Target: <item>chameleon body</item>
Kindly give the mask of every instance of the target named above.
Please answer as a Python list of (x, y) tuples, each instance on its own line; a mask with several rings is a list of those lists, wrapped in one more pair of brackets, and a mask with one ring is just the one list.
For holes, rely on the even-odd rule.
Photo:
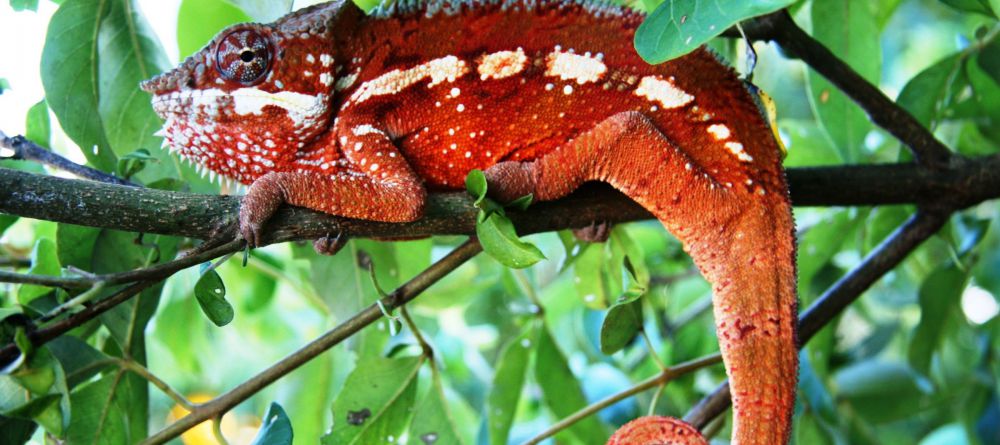
[[(251, 245), (259, 242), (262, 225), (283, 202), (346, 217), (393, 222), (420, 219), (427, 191), (459, 189), (471, 168), (485, 169), (495, 197), (509, 200), (532, 192), (537, 200), (556, 200), (589, 180), (605, 181), (647, 208), (683, 244), (713, 288), (717, 332), (732, 389), (734, 412), (733, 444), (775, 444), (788, 442), (797, 370), (795, 332), (796, 310), (793, 223), (778, 143), (752, 95), (732, 71), (703, 48), (656, 67), (642, 62), (631, 45), (642, 15), (616, 6), (580, 0), (484, 0), (413, 2), (401, 0), (368, 16), (349, 2), (334, 2), (297, 11), (269, 25), (245, 24), (230, 27), (176, 69), (143, 83), (164, 123), (165, 143), (176, 152), (220, 175), (250, 185), (241, 207), (240, 230)], [(625, 426), (608, 442), (615, 444), (707, 443), (694, 428), (678, 420), (649, 417)]]

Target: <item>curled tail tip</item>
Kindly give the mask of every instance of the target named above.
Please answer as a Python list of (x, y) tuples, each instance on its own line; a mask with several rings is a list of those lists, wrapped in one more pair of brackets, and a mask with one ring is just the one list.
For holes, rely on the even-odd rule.
[(643, 416), (635, 419), (620, 427), (609, 439), (606, 445), (708, 445), (708, 442), (695, 427), (677, 418), (658, 416)]

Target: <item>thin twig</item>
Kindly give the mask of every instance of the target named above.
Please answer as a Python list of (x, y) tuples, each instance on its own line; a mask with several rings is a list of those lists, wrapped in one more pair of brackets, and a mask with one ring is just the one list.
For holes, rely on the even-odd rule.
[(35, 161), (70, 173), (81, 178), (113, 184), (135, 187), (139, 187), (139, 185), (96, 169), (75, 163), (58, 154), (39, 145), (21, 136), (9, 137), (0, 130), (0, 147), (4, 147), (14, 151), (12, 156), (2, 158), (13, 160)]
[(584, 408), (561, 420), (527, 441), (522, 445), (535, 445), (583, 419), (627, 398), (655, 387), (659, 387), (680, 376), (721, 362), (721, 354), (713, 354), (673, 366), (665, 369), (660, 373), (641, 382), (621, 392), (611, 395)]
[[(378, 320), (382, 317), (382, 312), (377, 305), (372, 304), (341, 324), (238, 386), (206, 403), (198, 405), (191, 413), (142, 442), (143, 445), (161, 444), (177, 437), (184, 432), (202, 422), (227, 412), (265, 387)], [(481, 251), (481, 247), (477, 240), (469, 240), (404, 284), (382, 300), (382, 304), (390, 310), (400, 307), (415, 298), (428, 287), (473, 257)]]
[[(800, 347), (886, 273), (894, 268), (924, 241), (938, 231), (947, 220), (949, 213), (931, 213), (919, 211), (895, 231), (869, 254), (859, 265), (829, 288), (813, 305), (801, 314), (798, 329)], [(685, 417), (686, 421), (701, 429), (726, 409), (731, 403), (728, 381), (723, 383), (691, 409)]]
[(23, 268), (27, 268), (31, 266), (31, 260), (28, 258), (0, 258), (0, 267)]
[(136, 374), (151, 383), (159, 389), (176, 403), (189, 411), (193, 409), (194, 405), (186, 398), (167, 384), (167, 383), (152, 373), (145, 367), (131, 359), (119, 359), (115, 361), (120, 367)]

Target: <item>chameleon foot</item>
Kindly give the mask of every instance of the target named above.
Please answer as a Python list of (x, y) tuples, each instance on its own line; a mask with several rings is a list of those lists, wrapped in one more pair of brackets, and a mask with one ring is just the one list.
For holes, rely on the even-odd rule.
[(337, 254), (346, 244), (348, 237), (339, 232), (338, 232), (336, 236), (332, 237), (328, 235), (314, 241), (313, 246), (317, 254), (331, 256)]
[(576, 229), (572, 231), (576, 239), (586, 242), (593, 243), (602, 243), (607, 241), (610, 235), (612, 224), (606, 221), (595, 222), (596, 221), (585, 227)]

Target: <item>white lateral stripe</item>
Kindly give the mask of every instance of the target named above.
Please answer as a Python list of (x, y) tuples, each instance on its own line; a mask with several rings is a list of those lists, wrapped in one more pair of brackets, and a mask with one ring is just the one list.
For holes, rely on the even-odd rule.
[(371, 125), (367, 124), (362, 124), (353, 128), (352, 131), (355, 136), (363, 136), (371, 134), (384, 135), (386, 134), (383, 131), (378, 129)]
[(458, 78), (466, 74), (469, 70), (466, 62), (454, 56), (448, 56), (436, 59), (406, 70), (397, 69), (386, 73), (372, 80), (365, 82), (352, 94), (350, 101), (354, 103), (361, 103), (375, 96), (396, 94), (406, 88), (426, 79), (431, 78), (428, 86), (432, 87), (446, 81), (453, 82)]
[(731, 134), (730, 129), (726, 125), (722, 124), (713, 124), (708, 127), (707, 130), (713, 137), (717, 141), (728, 139)]
[(500, 79), (512, 76), (521, 72), (525, 67), (527, 63), (527, 58), (522, 48), (518, 47), (516, 51), (501, 51), (485, 55), (480, 60), (477, 70), (480, 75), (481, 80), (494, 79)]
[(658, 76), (644, 76), (633, 94), (644, 97), (651, 101), (659, 102), (665, 108), (677, 108), (686, 105), (694, 100), (694, 97), (675, 86), (672, 82), (663, 79)]
[(549, 54), (546, 59), (547, 69), (545, 75), (548, 76), (558, 77), (562, 80), (574, 80), (581, 84), (589, 82), (597, 82), (603, 74), (607, 72), (607, 66), (601, 61), (594, 57), (572, 53), (563, 52), (556, 50)]

